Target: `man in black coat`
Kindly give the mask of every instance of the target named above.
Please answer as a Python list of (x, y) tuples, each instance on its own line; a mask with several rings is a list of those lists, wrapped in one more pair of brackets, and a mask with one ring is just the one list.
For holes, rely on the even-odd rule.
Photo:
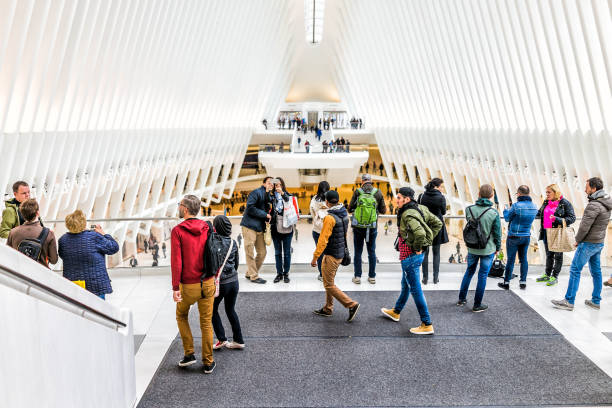
[(430, 212), (440, 219), (443, 223), (442, 228), (434, 239), (431, 248), (426, 248), (424, 252), (424, 257), (422, 265), (422, 283), (427, 285), (428, 279), (428, 256), (430, 251), (433, 252), (433, 266), (434, 284), (439, 283), (440, 248), (441, 244), (449, 242), (447, 231), (444, 222), (443, 217), (446, 213), (446, 201), (444, 196), (441, 191), (443, 187), (443, 180), (439, 178), (433, 178), (425, 187), (425, 192), (418, 197), (418, 202), (428, 208)]
[(245, 211), (241, 223), (244, 241), (247, 269), (246, 276), (251, 282), (263, 284), (267, 281), (257, 275), (263, 263), (267, 251), (264, 239), (265, 229), (265, 224), (271, 219), (270, 210), (270, 192), (273, 188), (272, 177), (265, 177), (261, 187), (251, 192), (248, 196)]

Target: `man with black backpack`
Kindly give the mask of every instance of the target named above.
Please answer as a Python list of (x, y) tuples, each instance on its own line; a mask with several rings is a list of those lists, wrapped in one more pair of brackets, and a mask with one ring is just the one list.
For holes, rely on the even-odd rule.
[(194, 352), (193, 339), (188, 319), (190, 307), (197, 302), (200, 316), (200, 324), (202, 335), (202, 360), (204, 365), (203, 369), (206, 374), (212, 373), (216, 365), (213, 359), (213, 334), (212, 319), (215, 289), (214, 278), (216, 271), (212, 270), (210, 256), (206, 255), (206, 245), (212, 232), (211, 224), (196, 218), (200, 211), (201, 201), (196, 195), (186, 195), (179, 204), (179, 217), (185, 220), (172, 229), (171, 236), (171, 263), (173, 298), (176, 303), (176, 318), (184, 349), (184, 358), (177, 364), (182, 368), (196, 363)]
[(355, 284), (361, 284), (362, 266), (362, 256), (364, 240), (367, 248), (369, 266), (368, 277), (368, 282), (375, 285), (377, 224), (378, 214), (386, 214), (386, 205), (381, 191), (373, 187), (372, 182), (371, 174), (363, 174), (361, 178), (362, 186), (354, 192), (349, 205), (348, 211), (352, 213), (353, 240), (355, 253), (354, 264), (354, 276), (352, 280)]
[(464, 241), (468, 249), (467, 268), (461, 284), (457, 305), (462, 306), (466, 304), (467, 293), (472, 278), (479, 263), (478, 281), (472, 312), (483, 312), (489, 307), (481, 302), (484, 295), (488, 274), (494, 259), (501, 247), (501, 224), (499, 214), (494, 208), (491, 200), (494, 195), (493, 187), (488, 184), (480, 186), (479, 198), (474, 205), (467, 207), (465, 211), (467, 222), (463, 232)]
[(57, 246), (54, 233), (47, 228), (42, 226), (39, 219), (39, 205), (35, 199), (29, 199), (22, 202), (19, 207), (19, 212), (23, 216), (25, 223), (12, 229), (9, 234), (7, 240), (7, 245), (15, 249), (38, 262), (48, 268), (50, 264), (55, 264), (58, 260)]

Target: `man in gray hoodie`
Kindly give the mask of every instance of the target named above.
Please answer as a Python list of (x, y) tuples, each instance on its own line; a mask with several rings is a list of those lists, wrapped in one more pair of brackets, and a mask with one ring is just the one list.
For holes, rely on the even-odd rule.
[(566, 294), (564, 299), (551, 301), (555, 308), (572, 311), (580, 281), (580, 275), (584, 265), (588, 262), (593, 281), (592, 299), (585, 299), (585, 305), (598, 310), (600, 306), (602, 285), (602, 279), (600, 261), (600, 255), (603, 247), (612, 209), (612, 198), (603, 189), (603, 181), (596, 176), (587, 180), (585, 189), (589, 202), (584, 211), (583, 217), (576, 235), (576, 251), (570, 269), (570, 277)]

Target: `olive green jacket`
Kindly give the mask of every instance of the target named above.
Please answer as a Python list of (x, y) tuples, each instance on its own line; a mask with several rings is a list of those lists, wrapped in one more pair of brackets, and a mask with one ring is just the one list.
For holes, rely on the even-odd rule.
[(423, 214), (424, 220), (420, 213), (415, 209), (408, 209), (404, 211), (401, 217), (399, 229), (400, 235), (408, 246), (417, 252), (421, 251), (423, 248), (431, 245), (434, 238), (442, 228), (442, 222), (423, 205), (417, 205)]
[(5, 208), (2, 214), (2, 219), (0, 225), (0, 238), (6, 239), (12, 229), (20, 225), (20, 220), (18, 214), (18, 207), (12, 200), (8, 200), (10, 201), (5, 201)]

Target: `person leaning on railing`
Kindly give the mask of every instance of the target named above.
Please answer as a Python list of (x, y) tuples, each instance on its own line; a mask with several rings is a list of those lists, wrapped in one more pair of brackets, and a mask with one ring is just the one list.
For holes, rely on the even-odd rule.
[(111, 235), (105, 234), (100, 225), (96, 225), (91, 229), (86, 229), (87, 221), (84, 213), (79, 209), (65, 217), (66, 226), (69, 232), (59, 238), (59, 255), (63, 262), (63, 276), (72, 281), (84, 281), (86, 289), (105, 300), (105, 295), (113, 292), (106, 267), (105, 255), (113, 255), (119, 251), (119, 245)]

